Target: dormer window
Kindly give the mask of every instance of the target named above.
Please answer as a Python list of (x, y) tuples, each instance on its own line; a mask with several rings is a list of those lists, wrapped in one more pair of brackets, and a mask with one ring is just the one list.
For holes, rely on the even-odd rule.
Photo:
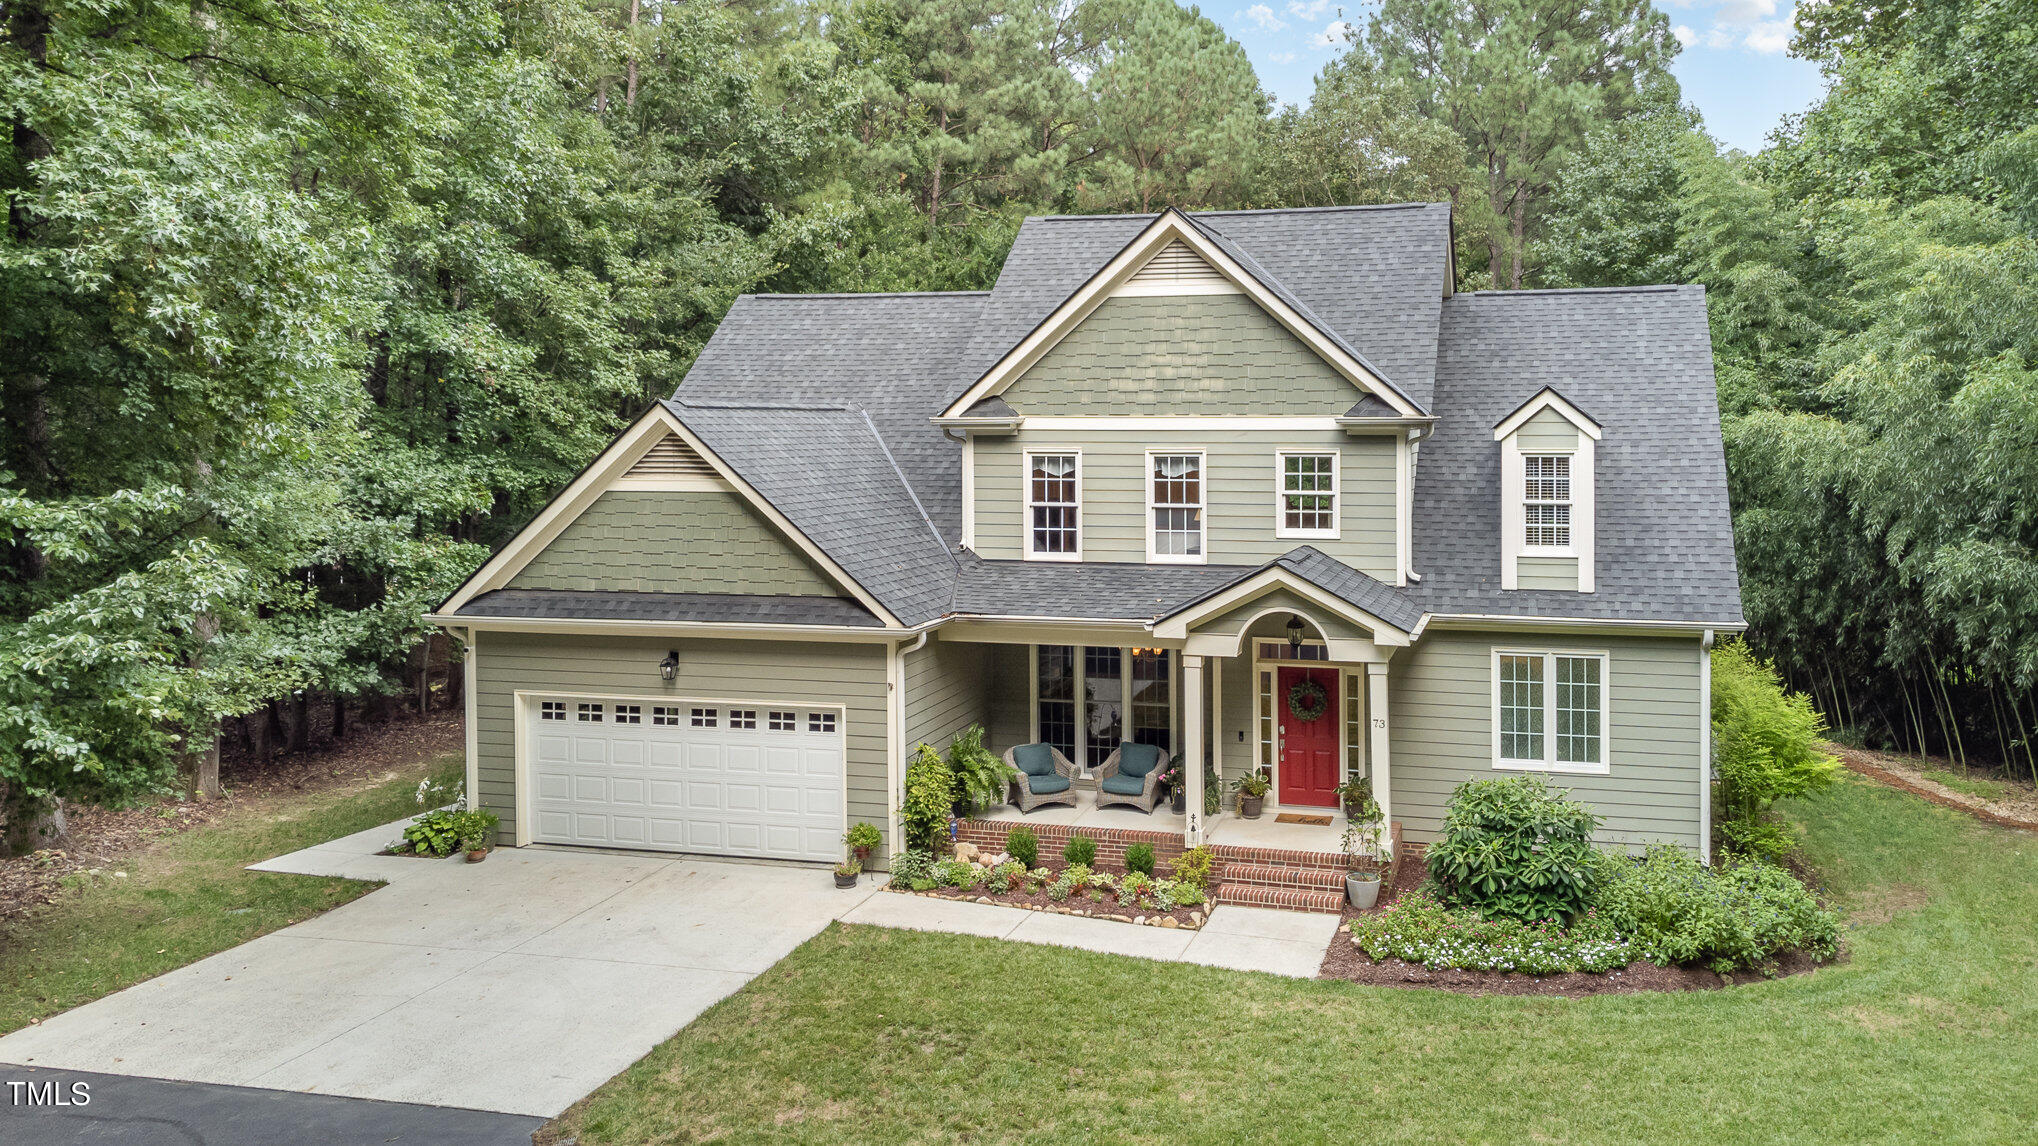
[(1072, 453), (1028, 453), (1027, 458), (1026, 501), (1028, 521), (1026, 536), (1026, 558), (1039, 560), (1079, 560), (1081, 549), (1080, 522), (1080, 455)]
[(1569, 555), (1572, 540), (1571, 456), (1566, 454), (1524, 455), (1524, 529), (1523, 546), (1529, 550), (1560, 550)]

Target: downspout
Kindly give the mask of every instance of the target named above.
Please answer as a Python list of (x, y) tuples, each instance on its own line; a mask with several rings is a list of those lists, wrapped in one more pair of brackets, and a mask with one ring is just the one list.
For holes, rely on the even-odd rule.
[(1701, 862), (1709, 865), (1711, 861), (1711, 817), (1713, 759), (1712, 755), (1711, 702), (1711, 672), (1710, 653), (1715, 641), (1715, 631), (1708, 627), (1701, 636), (1700, 710), (1699, 845)]
[(904, 851), (900, 835), (900, 806), (903, 794), (902, 760), (904, 751), (905, 723), (905, 687), (904, 658), (923, 649), (931, 636), (931, 629), (922, 631), (910, 645), (903, 643), (890, 645), (887, 661), (888, 688), (890, 695), (889, 731), (887, 737), (887, 843), (893, 852)]
[(1409, 445), (1409, 495), (1411, 502), (1409, 507), (1411, 540), (1408, 567), (1403, 571), (1410, 584), (1420, 584), (1423, 576), (1414, 569), (1414, 541), (1412, 536), (1414, 528), (1413, 498), (1419, 466), (1420, 444), (1434, 433), (1434, 423), (1412, 427), (1407, 434)]

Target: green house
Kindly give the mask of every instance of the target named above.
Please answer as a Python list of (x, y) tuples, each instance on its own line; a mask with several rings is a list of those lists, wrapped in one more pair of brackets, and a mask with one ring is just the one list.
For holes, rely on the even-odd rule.
[[(1070, 762), (1073, 804), (996, 814), (1318, 850), (1336, 837), (1340, 782), (1364, 775), (1405, 841), (1432, 839), (1456, 784), (1521, 771), (1544, 773), (1603, 815), (1606, 843), (1708, 849), (1708, 644), (1743, 627), (1703, 293), (1697, 286), (1455, 293), (1447, 204), (1027, 219), (991, 292), (741, 297), (672, 399), (654, 405), (432, 615), (468, 641), (469, 789), (502, 817), (503, 843), (583, 845), (832, 862), (848, 825), (868, 820), (897, 840), (899, 792), (912, 750), (981, 723), (995, 751), (1045, 742)], [(1181, 805), (1096, 807), (1098, 770), (1123, 743), (1154, 745), (1180, 764)], [(1269, 814), (1249, 824), (1235, 812), (1230, 783), (1256, 770), (1272, 778)], [(1217, 813), (1203, 812), (1210, 782), (1226, 789)]]

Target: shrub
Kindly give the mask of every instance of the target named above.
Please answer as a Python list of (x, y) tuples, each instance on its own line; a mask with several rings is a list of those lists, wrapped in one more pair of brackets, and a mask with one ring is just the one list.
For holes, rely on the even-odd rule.
[(1740, 641), (1717, 644), (1711, 654), (1712, 676), (1711, 710), (1714, 764), (1719, 780), (1715, 809), (1717, 819), (1752, 827), (1777, 799), (1815, 792), (1832, 783), (1839, 766), (1837, 760), (1819, 749), (1826, 726), (1806, 695), (1787, 693), (1773, 667), (1752, 655)]
[(1427, 866), (1445, 904), (1473, 909), (1487, 918), (1502, 917), (1525, 921), (1566, 921), (1585, 909), (1596, 856), (1590, 838), (1599, 818), (1550, 786), (1541, 775), (1463, 782), (1453, 792), (1440, 837), (1426, 849)]
[(1473, 912), (1452, 909), (1424, 888), (1402, 897), (1383, 910), (1353, 919), (1348, 928), (1353, 942), (1372, 959), (1394, 958), (1432, 968), (1508, 971), (1540, 975), (1576, 971), (1601, 973), (1626, 966), (1631, 960), (1630, 946), (1614, 929), (1591, 913), (1567, 930), (1548, 923), (1529, 924), (1513, 919), (1483, 919)]
[(1181, 880), (1162, 880), (1156, 884), (1156, 897), (1163, 895), (1167, 897), (1170, 906), (1197, 906), (1206, 902), (1206, 893), (1202, 887)]
[(1783, 951), (1798, 949), (1822, 961), (1838, 949), (1838, 916), (1820, 906), (1811, 892), (1789, 872), (1771, 864), (1733, 861), (1720, 868), (1707, 868), (1687, 851), (1659, 844), (1638, 862), (1619, 856), (1602, 856), (1593, 913), (1629, 938), (1640, 956), (1662, 964), (1702, 963), (1716, 971), (1759, 966)]
[(1089, 886), (1093, 880), (1093, 873), (1087, 865), (1079, 863), (1073, 863), (1064, 870), (1059, 878), (1068, 881), (1073, 890), (1081, 890)]
[(1190, 885), (1200, 890), (1207, 890), (1214, 863), (1214, 854), (1208, 845), (1202, 845), (1187, 851), (1173, 863), (1173, 876), (1176, 881)]
[(1778, 863), (1800, 847), (1799, 837), (1787, 827), (1767, 817), (1750, 821), (1732, 820), (1719, 824), (1722, 847), (1732, 855), (1763, 862)]
[(429, 856), (445, 856), (450, 854), (460, 843), (459, 832), (463, 814), (446, 809), (435, 809), (418, 815), (403, 831), (403, 840), (410, 850)]
[(991, 892), (1002, 895), (1010, 891), (1011, 887), (1011, 876), (1001, 867), (992, 871), (986, 881), (986, 885)]
[(1008, 781), (1019, 772), (983, 746), (984, 730), (981, 725), (972, 725), (955, 736), (948, 749), (948, 761), (953, 778), (952, 805), (963, 813), (972, 815), (1006, 800)]
[(1072, 889), (1072, 885), (1065, 875), (1063, 877), (1057, 878), (1047, 886), (1046, 891), (1048, 898), (1056, 903), (1066, 900)]
[(1094, 840), (1077, 832), (1071, 836), (1063, 850), (1063, 860), (1070, 865), (1081, 865), (1086, 867), (1094, 863), (1096, 852), (1096, 844)]
[(942, 842), (954, 802), (953, 776), (947, 762), (931, 748), (922, 743), (908, 766), (905, 797), (900, 810), (908, 848), (932, 854)]
[(961, 888), (971, 886), (979, 870), (975, 865), (958, 860), (947, 859), (933, 863), (931, 875), (936, 884), (940, 886)]
[[(915, 886), (916, 881), (931, 880), (933, 858), (925, 852), (906, 851), (893, 854), (889, 862), (889, 873), (892, 881), (911, 887)], [(926, 888), (915, 888), (922, 891)]]
[(1036, 865), (1038, 858), (1038, 836), (1031, 828), (1023, 825), (1011, 829), (1006, 838), (1006, 852), (1030, 870)]
[(1137, 842), (1127, 848), (1125, 862), (1128, 872), (1135, 872), (1151, 877), (1155, 869), (1155, 857), (1152, 845), (1144, 842)]
[(1121, 904), (1136, 904), (1141, 896), (1148, 894), (1154, 889), (1154, 881), (1147, 876), (1137, 872), (1129, 872), (1118, 884), (1118, 899)]

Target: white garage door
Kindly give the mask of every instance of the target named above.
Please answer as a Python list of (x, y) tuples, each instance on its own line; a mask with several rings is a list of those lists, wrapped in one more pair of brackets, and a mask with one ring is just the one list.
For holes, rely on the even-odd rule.
[(841, 710), (788, 704), (681, 701), (655, 704), (638, 700), (533, 697), (528, 706), (534, 841), (833, 862), (842, 856), (844, 754)]

